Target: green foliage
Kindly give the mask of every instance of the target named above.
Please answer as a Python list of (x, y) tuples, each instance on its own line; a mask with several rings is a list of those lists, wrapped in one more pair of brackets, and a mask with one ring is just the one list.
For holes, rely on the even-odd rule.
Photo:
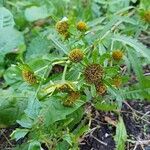
[(125, 143), (127, 139), (127, 134), (123, 119), (120, 117), (119, 116), (119, 121), (117, 125), (116, 130), (115, 140), (117, 144), (116, 146), (116, 150), (125, 150)]
[[(144, 13), (149, 10), (149, 2), (145, 0), (141, 0), (139, 5), (136, 6), (136, 1), (132, 0), (108, 0), (110, 1), (102, 0), (57, 0), (53, 1), (43, 0), (32, 0), (28, 1), (24, 0), (6, 0), (1, 3), (0, 12), (0, 93), (1, 97), (0, 102), (0, 128), (7, 127), (16, 123), (20, 126), (11, 135), (12, 138), (18, 140), (24, 138), (28, 140), (24, 143), (18, 146), (13, 150), (41, 150), (41, 143), (45, 144), (48, 149), (64, 150), (75, 149), (79, 149), (78, 144), (81, 136), (89, 132), (90, 128), (91, 110), (87, 109), (89, 105), (98, 110), (109, 112), (115, 112), (119, 117), (122, 104), (124, 100), (133, 100), (137, 99), (144, 100), (149, 100), (150, 96), (150, 88), (149, 75), (144, 74), (143, 66), (149, 64), (150, 54), (149, 48), (142, 44), (141, 34), (149, 35), (149, 23), (142, 18)], [(126, 129), (123, 120), (120, 116), (116, 128), (115, 142), (117, 150), (124, 150), (127, 137)], [(79, 49), (83, 52), (81, 61), (71, 61), (69, 54), (74, 49)], [(56, 28), (56, 23), (66, 20), (68, 28), (63, 34), (59, 34)], [(77, 23), (83, 21), (87, 26), (87, 30), (82, 32), (77, 29)], [(117, 62), (112, 55), (114, 51), (123, 53)], [(132, 75), (137, 80), (131, 85)], [(86, 82), (90, 79), (95, 78), (94, 82)], [(85, 71), (88, 65), (89, 72), (86, 75)], [(33, 79), (36, 79), (36, 84), (32, 84)], [(102, 69), (98, 70), (97, 66), (101, 66)], [(77, 58), (79, 53), (75, 53)], [(1, 82), (1, 77), (5, 80)]]

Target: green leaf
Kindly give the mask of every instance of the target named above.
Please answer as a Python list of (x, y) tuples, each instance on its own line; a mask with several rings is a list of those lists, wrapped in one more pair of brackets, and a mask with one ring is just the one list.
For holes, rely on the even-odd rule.
[(25, 111), (26, 115), (31, 118), (34, 119), (38, 116), (39, 113), (41, 108), (41, 104), (38, 99), (34, 98), (36, 96), (32, 95), (28, 102), (27, 109)]
[(0, 7), (0, 30), (2, 30), (4, 28), (9, 27), (13, 27), (15, 25), (12, 13), (7, 9), (4, 7)]
[(66, 54), (68, 54), (68, 50), (66, 46), (61, 43), (61, 41), (59, 41), (56, 39), (57, 38), (52, 35), (50, 35), (49, 34), (48, 39), (52, 40), (53, 43), (61, 50)]
[(150, 50), (148, 49), (141, 43), (135, 39), (134, 39), (131, 37), (124, 36), (122, 35), (117, 35), (117, 34), (113, 36), (112, 39), (116, 41), (119, 41), (128, 45), (132, 47), (133, 48), (142, 55), (142, 56), (147, 58), (150, 59)]
[(28, 149), (29, 150), (41, 150), (41, 146), (40, 142), (36, 141), (31, 141), (33, 142), (30, 142)]
[(66, 119), (67, 115), (71, 114), (72, 113), (82, 106), (84, 103), (83, 101), (79, 100), (75, 103), (75, 105), (71, 107), (67, 107), (63, 106), (61, 102), (58, 98), (54, 97), (51, 97), (48, 101), (44, 102), (42, 108), (40, 115), (41, 117), (42, 115), (45, 120), (44, 122), (45, 122), (47, 126), (56, 122), (57, 121), (61, 120)]
[(26, 8), (25, 12), (25, 16), (27, 20), (31, 22), (41, 19), (47, 18), (49, 15), (47, 8), (44, 4), (43, 6), (37, 7), (38, 6), (33, 6), (29, 8)]
[(127, 134), (123, 119), (120, 117), (119, 116), (119, 121), (116, 128), (116, 134), (114, 138), (116, 143), (116, 150), (125, 150), (125, 143), (127, 139)]
[(13, 65), (7, 69), (4, 74), (4, 77), (5, 81), (8, 85), (12, 85), (16, 83), (16, 84), (19, 83), (19, 85), (22, 80), (22, 75), (21, 71), (17, 66)]
[(132, 49), (128, 49), (128, 53), (129, 59), (131, 63), (131, 65), (137, 77), (141, 87), (143, 87), (144, 84), (143, 83), (144, 78), (143, 74), (142, 63), (140, 61), (138, 55), (137, 57), (137, 53), (135, 53)]
[(24, 44), (24, 38), (22, 34), (22, 33), (11, 27), (7, 27), (9, 28), (5, 28), (1, 29), (0, 36), (1, 37), (0, 40), (0, 57), (4, 57), (5, 55), (6, 54), (10, 52), (16, 52), (20, 49), (18, 49), (19, 47), (20, 46)]
[(27, 97), (21, 93), (15, 93), (15, 91), (10, 88), (6, 89), (8, 90), (0, 90), (0, 95), (1, 99), (0, 100), (0, 127), (3, 126), (8, 126), (14, 124), (16, 120), (20, 118), (22, 116), (27, 105)]
[[(137, 99), (141, 99), (145, 100), (146, 97), (149, 101), (150, 97), (150, 88), (149, 87), (145, 88), (139, 89), (137, 85), (136, 88), (137, 89), (130, 88), (124, 89), (120, 91), (125, 99), (131, 99), (129, 100)], [(146, 96), (145, 95), (144, 97), (145, 93), (147, 93)]]
[(91, 93), (92, 97), (95, 97), (96, 95), (96, 88), (94, 84), (93, 84), (89, 87), (91, 87)]
[(42, 58), (40, 57), (49, 53), (49, 47), (50, 43), (46, 37), (39, 35), (41, 36), (38, 36), (32, 39), (30, 43), (28, 49), (27, 47), (26, 55), (26, 57), (25, 55), (27, 61), (31, 60), (31, 59), (39, 57)]
[(28, 129), (21, 129), (17, 128), (19, 129), (14, 130), (11, 135), (12, 140), (13, 139), (16, 139), (17, 142), (18, 140), (25, 137), (29, 131)]
[(110, 103), (111, 104), (107, 103), (102, 103), (98, 102), (95, 104), (94, 105), (97, 110), (108, 111), (113, 111), (117, 109), (117, 104), (113, 103), (112, 104)]

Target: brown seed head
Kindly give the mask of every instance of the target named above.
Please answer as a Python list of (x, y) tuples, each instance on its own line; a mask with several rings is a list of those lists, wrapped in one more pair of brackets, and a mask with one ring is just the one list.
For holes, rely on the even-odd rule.
[(22, 70), (22, 76), (24, 80), (25, 81), (30, 84), (32, 85), (37, 83), (37, 79), (33, 72), (32, 72), (28, 70)]
[(68, 33), (69, 26), (67, 21), (66, 20), (64, 21), (60, 21), (56, 23), (56, 28), (59, 33), (63, 35), (66, 35), (67, 31)]
[(103, 69), (101, 65), (97, 64), (92, 64), (88, 65), (85, 69), (84, 74), (85, 78), (88, 83), (93, 83), (95, 84), (100, 81), (98, 80), (101, 80), (103, 75)]
[(67, 97), (65, 101), (63, 103), (64, 106), (72, 106), (75, 102), (77, 100), (80, 98), (80, 93), (78, 92), (70, 92)]
[(99, 83), (97, 84), (96, 85), (96, 89), (98, 94), (102, 95), (106, 93), (107, 89), (107, 88), (103, 83)]
[(143, 16), (144, 21), (147, 21), (145, 22), (150, 23), (150, 10), (149, 10), (145, 12)]
[(117, 76), (118, 77), (113, 78), (112, 83), (114, 85), (118, 88), (121, 86), (122, 82), (122, 81), (121, 77)]
[(112, 56), (114, 60), (119, 61), (123, 58), (123, 52), (119, 50), (115, 50), (114, 52), (113, 50)]
[(81, 21), (77, 23), (77, 29), (80, 31), (86, 31), (87, 29), (87, 24), (85, 22)]
[(76, 63), (81, 61), (83, 59), (84, 55), (84, 53), (79, 49), (73, 49), (69, 54), (69, 58), (71, 61)]

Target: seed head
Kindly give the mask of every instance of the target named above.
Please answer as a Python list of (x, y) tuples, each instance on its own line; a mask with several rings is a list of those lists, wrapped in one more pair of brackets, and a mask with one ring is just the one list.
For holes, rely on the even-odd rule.
[(114, 60), (119, 61), (121, 60), (123, 56), (123, 52), (119, 50), (115, 50), (114, 52), (113, 50), (112, 56)]
[(143, 19), (148, 23), (150, 23), (150, 10), (149, 10), (145, 12), (143, 16)]
[(100, 83), (96, 84), (96, 89), (98, 93), (98, 94), (102, 95), (106, 93), (107, 89), (107, 88), (103, 83)]
[(101, 80), (103, 75), (103, 69), (101, 65), (97, 64), (89, 64), (85, 69), (84, 73), (85, 79), (88, 83), (93, 83), (95, 84), (100, 81), (98, 80)]
[(23, 69), (22, 72), (22, 76), (24, 80), (25, 81), (30, 84), (32, 85), (37, 83), (37, 79), (33, 72), (29, 70)]
[(115, 87), (119, 88), (121, 86), (122, 82), (122, 81), (121, 77), (117, 76), (113, 78), (112, 83), (114, 86), (115, 84)]
[(86, 31), (87, 29), (87, 24), (85, 22), (81, 21), (77, 23), (77, 29), (80, 31)]
[(77, 63), (81, 61), (83, 59), (84, 55), (84, 53), (79, 49), (73, 49), (69, 54), (69, 59), (73, 62)]
[(75, 102), (77, 100), (80, 98), (80, 94), (77, 92), (70, 92), (67, 97), (65, 101), (63, 103), (64, 106), (72, 106)]
[(67, 31), (68, 33), (69, 26), (67, 20), (62, 20), (56, 23), (56, 28), (59, 33), (63, 35), (66, 35)]

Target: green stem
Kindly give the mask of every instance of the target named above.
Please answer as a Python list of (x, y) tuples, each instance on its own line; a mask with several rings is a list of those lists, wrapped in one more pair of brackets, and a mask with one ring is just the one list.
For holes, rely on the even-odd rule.
[(66, 63), (63, 73), (62, 77), (62, 81), (65, 81), (66, 72), (67, 70), (68, 64)]

